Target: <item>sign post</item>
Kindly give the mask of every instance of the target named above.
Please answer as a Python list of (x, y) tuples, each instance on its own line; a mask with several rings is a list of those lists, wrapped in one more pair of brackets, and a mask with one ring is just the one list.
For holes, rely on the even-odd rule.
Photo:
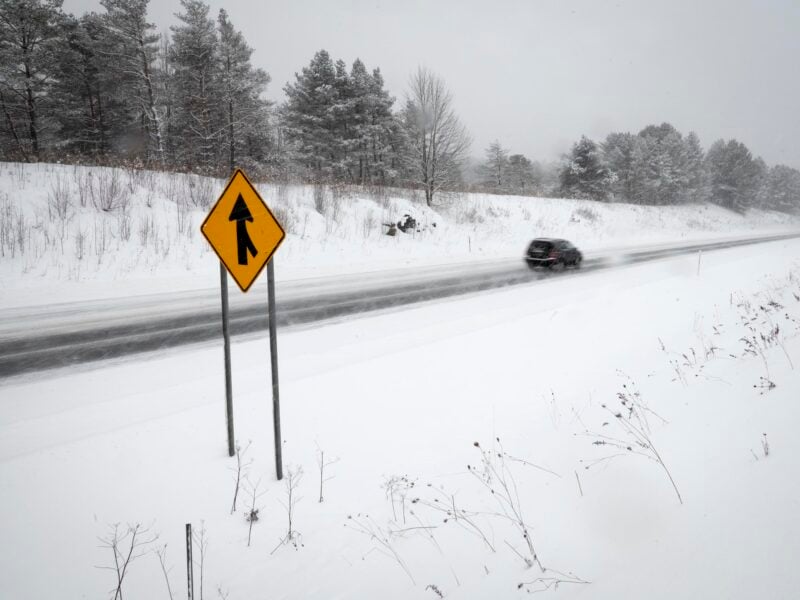
[(269, 326), (272, 384), (275, 455), (277, 479), (281, 480), (283, 476), (282, 469), (282, 448), (281, 439), (280, 416), (277, 341), (275, 299), (274, 262), (270, 260), (267, 267)]
[(241, 169), (237, 169), (201, 226), (201, 231), (218, 256), (221, 262), (221, 282), (223, 333), (225, 349), (227, 428), (229, 456), (235, 455), (230, 364), (227, 281), (226, 268), (243, 293), (247, 292), (266, 266), (268, 274), (269, 329), (272, 375), (274, 435), (277, 479), (282, 479), (282, 464), (277, 357), (277, 335), (276, 328), (273, 255), (285, 237), (285, 232), (257, 191)]
[(226, 418), (228, 441), (228, 450), (230, 458), (235, 455), (235, 442), (233, 413), (232, 382), (230, 348), (229, 319), (229, 310), (227, 272), (224, 264), (220, 261), (220, 282), (222, 314), (222, 327), (224, 347), (225, 384), (226, 396)]

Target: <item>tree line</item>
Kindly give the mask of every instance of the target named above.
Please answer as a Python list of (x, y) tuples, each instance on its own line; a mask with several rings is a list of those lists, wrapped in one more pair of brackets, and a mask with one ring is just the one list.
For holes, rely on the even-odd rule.
[(784, 165), (769, 166), (759, 157), (754, 157), (746, 145), (734, 139), (717, 141), (704, 151), (697, 135), (692, 132), (684, 136), (670, 123), (646, 126), (637, 134), (622, 132), (611, 133), (599, 144), (584, 136), (572, 146), (560, 170), (560, 186), (564, 193), (572, 197), (584, 197), (599, 200), (659, 205), (710, 202), (740, 212), (753, 207), (790, 211), (800, 207), (800, 171)]
[(472, 138), (454, 110), (453, 99), (442, 78), (422, 66), (411, 75), (404, 100), (398, 103), (386, 89), (380, 68), (370, 69), (358, 58), (350, 66), (321, 49), (283, 89), (287, 100), (276, 106), (264, 97), (271, 76), (251, 63), (252, 50), (223, 8), (214, 16), (203, 0), (181, 0), (177, 24), (161, 35), (147, 18), (148, 0), (101, 0), (102, 12), (75, 16), (62, 12), (62, 0), (0, 0), (0, 150), (5, 160), (82, 160), (109, 165), (133, 161), (151, 167), (223, 175), (235, 164), (262, 176), (314, 182), (412, 186), (423, 190), (429, 205), (440, 190), (472, 188), (497, 193), (564, 196), (653, 204), (711, 201), (736, 210), (757, 206), (790, 210), (800, 205), (800, 171), (781, 165), (770, 168), (737, 140), (715, 142), (706, 152), (694, 132), (684, 136), (669, 124), (647, 127), (638, 133), (612, 133), (600, 144), (583, 136), (557, 166), (536, 162), (495, 142), (486, 149), (484, 160), (471, 171), (467, 163)]

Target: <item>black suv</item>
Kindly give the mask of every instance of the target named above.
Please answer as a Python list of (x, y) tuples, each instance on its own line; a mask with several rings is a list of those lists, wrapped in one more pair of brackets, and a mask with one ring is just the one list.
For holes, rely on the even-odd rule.
[(529, 267), (533, 269), (541, 267), (551, 269), (563, 269), (570, 265), (579, 268), (583, 257), (580, 251), (569, 242), (562, 239), (538, 238), (532, 241), (526, 254), (525, 259)]

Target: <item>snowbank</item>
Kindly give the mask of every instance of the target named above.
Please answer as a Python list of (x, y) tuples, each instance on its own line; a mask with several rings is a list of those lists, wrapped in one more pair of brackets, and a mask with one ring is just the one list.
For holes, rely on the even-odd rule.
[[(342, 187), (318, 189), (308, 186), (261, 184), (260, 191), (289, 233), (276, 258), (277, 278), (285, 280), (332, 274), (521, 256), (526, 243), (535, 236), (568, 237), (585, 251), (625, 245), (685, 240), (798, 227), (799, 219), (778, 213), (752, 211), (743, 216), (712, 206), (653, 207), (574, 200), (476, 194), (441, 194), (435, 208), (429, 208), (414, 191)], [(215, 287), (218, 279), (217, 261), (198, 229), (225, 182), (199, 176), (119, 169), (42, 164), (0, 163), (0, 304), (7, 306), (42, 301), (52, 302)], [(407, 213), (417, 220), (420, 231), (386, 236), (384, 224), (399, 221)]]

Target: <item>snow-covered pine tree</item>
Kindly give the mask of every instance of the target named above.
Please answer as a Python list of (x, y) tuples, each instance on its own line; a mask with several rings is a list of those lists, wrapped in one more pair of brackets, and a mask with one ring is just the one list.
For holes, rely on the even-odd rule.
[(52, 89), (58, 72), (58, 53), (63, 17), (61, 10), (62, 0), (0, 0), (0, 109), (1, 125), (8, 149), (23, 160), (39, 159), (43, 150), (47, 147), (56, 124), (54, 117), (57, 107), (52, 100)]
[(181, 23), (171, 28), (173, 40), (170, 50), (170, 61), (174, 71), (175, 109), (174, 123), (179, 139), (176, 149), (179, 162), (193, 170), (205, 173), (211, 172), (216, 165), (217, 149), (222, 138), (222, 122), (218, 119), (222, 96), (217, 57), (217, 38), (215, 24), (209, 17), (209, 6), (200, 0), (181, 0), (182, 11), (176, 15)]
[(150, 0), (101, 0), (101, 4), (106, 10), (103, 21), (109, 35), (109, 48), (106, 52), (107, 64), (113, 73), (119, 95), (131, 106), (137, 117), (134, 126), (139, 124), (144, 135), (144, 155), (146, 160), (163, 164), (165, 159), (162, 126), (162, 107), (158, 92), (155, 60), (158, 49), (159, 36), (154, 32), (155, 26), (147, 21), (147, 7)]
[(763, 187), (763, 196), (766, 202), (764, 208), (796, 213), (800, 211), (800, 171), (785, 165), (775, 165), (769, 171)]
[(597, 144), (586, 136), (582, 136), (580, 140), (574, 144), (569, 154), (565, 158), (560, 175), (562, 190), (567, 194), (572, 196), (601, 200), (606, 199), (609, 186), (613, 180), (613, 175), (604, 163), (601, 151)]
[(130, 121), (129, 106), (118, 93), (113, 70), (108, 63), (111, 48), (108, 34), (101, 17), (95, 13), (88, 13), (77, 19), (71, 16), (64, 19), (63, 37), (59, 55), (59, 74), (52, 94), (59, 106), (57, 116), (60, 126), (59, 136), (61, 146), (69, 150), (95, 157), (106, 157), (111, 153), (113, 140), (121, 137), (126, 133), (124, 124)]
[(506, 176), (509, 189), (513, 193), (525, 195), (538, 194), (541, 190), (540, 166), (535, 164), (523, 154), (513, 154), (508, 157), (507, 174)]
[(635, 142), (634, 181), (632, 192), (633, 199), (640, 203), (661, 205), (678, 203), (683, 200), (688, 184), (688, 178), (686, 162), (686, 147), (680, 133), (668, 122), (660, 125), (650, 125), (640, 131)]
[(686, 178), (686, 187), (684, 191), (684, 198), (686, 202), (701, 202), (707, 200), (708, 190), (707, 177), (704, 160), (705, 154), (697, 134), (692, 131), (684, 138), (684, 147)]
[(321, 49), (315, 55), (308, 66), (303, 68), (301, 73), (295, 73), (295, 83), (289, 83), (283, 88), (288, 98), (281, 110), (282, 129), (294, 159), (304, 168), (306, 177), (317, 181), (327, 179), (333, 176), (337, 148), (336, 123), (330, 111), (336, 100), (336, 73), (334, 65), (327, 51)]
[(706, 155), (705, 161), (709, 179), (709, 197), (710, 201), (735, 211), (742, 212), (755, 204), (757, 193), (763, 181), (764, 173), (763, 161), (756, 161), (746, 146), (734, 139), (728, 141), (720, 140), (711, 145)]
[(265, 71), (253, 67), (250, 61), (253, 50), (247, 44), (242, 34), (235, 29), (224, 9), (220, 9), (217, 21), (218, 39), (218, 51), (217, 56), (221, 87), (225, 145), (227, 149), (228, 164), (232, 166), (242, 164), (241, 160), (248, 156), (260, 160), (265, 160), (267, 148), (270, 144), (268, 137), (269, 103), (261, 97), (271, 78)]
[(636, 137), (629, 133), (614, 133), (609, 134), (601, 145), (603, 159), (613, 176), (613, 182), (608, 188), (614, 199), (633, 202), (633, 191), (635, 178), (634, 167), (634, 152), (636, 144)]

